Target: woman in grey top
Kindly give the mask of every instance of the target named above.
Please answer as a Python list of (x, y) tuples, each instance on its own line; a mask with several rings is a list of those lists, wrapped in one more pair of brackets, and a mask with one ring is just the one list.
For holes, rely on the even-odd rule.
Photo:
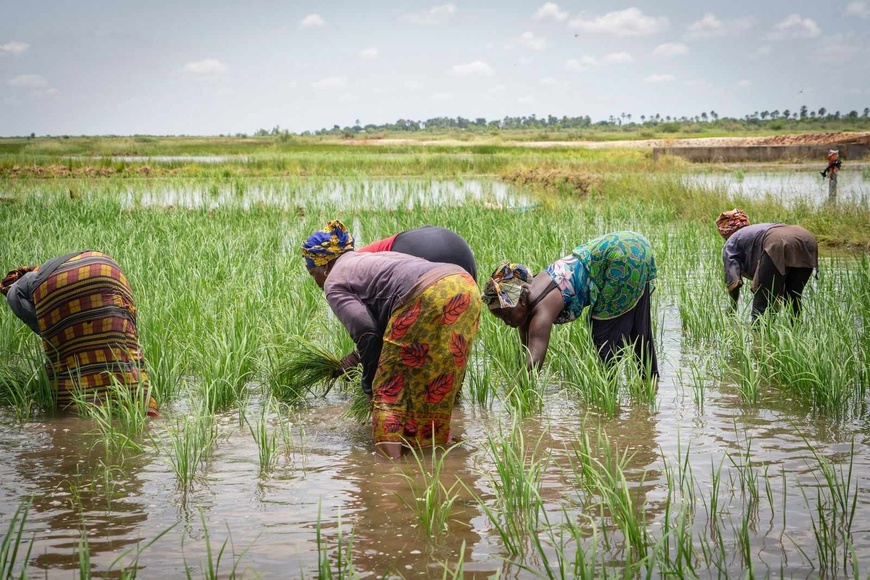
[(753, 280), (750, 288), (754, 295), (752, 306), (752, 317), (753, 321), (763, 314), (771, 304), (783, 299), (789, 304), (794, 317), (800, 314), (802, 293), (814, 270), (818, 268), (818, 247), (816, 239), (810, 232), (799, 226), (776, 223), (766, 223), (750, 225), (748, 217), (741, 209), (721, 213), (717, 221), (717, 229), (726, 241), (723, 251), (723, 260), (726, 287), (731, 299), (732, 310), (736, 310), (743, 278)]
[(340, 221), (330, 221), (324, 229), (311, 235), (300, 247), (309, 273), (323, 290), (331, 308), (353, 339), (361, 358), (363, 391), (372, 399), (373, 438), (379, 452), (397, 458), (405, 446), (425, 447), (448, 444), (451, 440), (450, 423), (455, 397), (463, 382), (471, 346), (478, 329), (481, 300), (476, 283), (466, 271), (454, 264), (432, 262), (405, 254), (388, 251), (373, 253), (354, 252), (353, 237)]

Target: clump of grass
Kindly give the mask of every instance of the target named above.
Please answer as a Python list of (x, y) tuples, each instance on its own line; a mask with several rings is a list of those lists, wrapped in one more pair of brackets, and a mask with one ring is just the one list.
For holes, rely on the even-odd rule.
[[(21, 503), (11, 518), (7, 529), (0, 542), (0, 578), (8, 579), (15, 578), (14, 570), (18, 564), (18, 555), (23, 545), (24, 533), (24, 527), (29, 513), (30, 501)], [(26, 579), (26, 565), (30, 557), (32, 546), (32, 542), (27, 545), (27, 549), (22, 558), (22, 569), (17, 577)]]
[(412, 501), (408, 501), (399, 495), (399, 499), (415, 512), (427, 536), (432, 537), (447, 532), (449, 518), (454, 504), (458, 497), (456, 489), (459, 484), (458, 480), (448, 488), (441, 480), (445, 459), (448, 453), (458, 445), (451, 446), (440, 454), (433, 443), (429, 466), (424, 465), (422, 458), (423, 451), (410, 448), (418, 469), (418, 474), (402, 474), (408, 482), (411, 491)]
[(292, 347), (284, 358), (275, 367), (269, 378), (269, 384), (272, 394), (282, 401), (289, 402), (297, 401), (316, 391), (318, 387), (322, 387), (322, 395), (327, 394), (343, 372), (341, 360), (321, 345), (299, 336), (291, 338)]

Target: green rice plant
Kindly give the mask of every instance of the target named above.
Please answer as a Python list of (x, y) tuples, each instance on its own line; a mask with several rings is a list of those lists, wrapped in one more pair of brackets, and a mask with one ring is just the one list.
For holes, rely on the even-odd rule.
[[(109, 566), (109, 572), (117, 569), (121, 578), (127, 580), (131, 580), (137, 577), (139, 570), (139, 558), (143, 552), (163, 537), (179, 524), (176, 522), (155, 536), (151, 538), (143, 545), (137, 545), (125, 551), (116, 558)], [(127, 563), (123, 562), (132, 555), (131, 560)]]
[(810, 450), (814, 461), (807, 460), (807, 464), (816, 481), (814, 503), (808, 500), (805, 485), (801, 485), (801, 492), (810, 511), (820, 573), (835, 578), (840, 572), (847, 573), (855, 553), (852, 529), (858, 503), (859, 484), (854, 475), (855, 441), (852, 440), (847, 464), (836, 467), (824, 456), (802, 435)]
[(277, 435), (274, 430), (270, 432), (268, 422), (268, 415), (270, 406), (268, 403), (264, 403), (261, 408), (258, 420), (256, 426), (252, 426), (246, 415), (242, 415), (245, 422), (257, 446), (259, 463), (259, 467), (261, 475), (268, 474), (274, 466), (277, 460)]
[(372, 418), (372, 399), (360, 388), (354, 388), (349, 395), (349, 401), (342, 412), (341, 417), (343, 420), (347, 420), (360, 425), (371, 424)]
[(205, 468), (218, 434), (213, 415), (207, 411), (208, 402), (202, 402), (200, 408), (193, 411), (192, 415), (177, 417), (174, 426), (167, 435), (168, 441), (152, 438), (155, 447), (161, 450), (162, 454), (175, 474), (179, 487), (187, 494), (199, 471)]
[(504, 388), (505, 390), (502, 399), (508, 409), (520, 418), (527, 417), (540, 412), (543, 407), (546, 387), (551, 382), (550, 373), (545, 369), (540, 372), (530, 372), (523, 366), (518, 370), (513, 381), (507, 383)]
[(491, 507), (473, 490), (463, 483), (464, 487), (480, 505), (490, 523), (495, 529), (509, 555), (518, 556), (525, 552), (524, 548), (529, 538), (537, 532), (538, 519), (543, 503), (540, 495), (543, 475), (550, 460), (550, 453), (543, 445), (543, 432), (533, 447), (528, 449), (520, 420), (515, 417), (509, 431), (500, 436), (492, 435), (487, 437), (486, 452), (495, 472), (487, 474), (495, 492), (495, 506)]
[(76, 550), (78, 554), (78, 559), (79, 575), (81, 579), (87, 579), (91, 578), (91, 572), (92, 566), (90, 560), (90, 550), (88, 538), (88, 530), (83, 527), (81, 528)]
[(731, 352), (737, 361), (732, 365), (727, 365), (730, 370), (737, 378), (737, 388), (743, 402), (753, 405), (758, 403), (762, 380), (762, 374), (765, 368), (764, 361), (757, 360), (756, 351), (764, 357), (763, 341), (757, 348), (753, 344), (756, 337), (751, 330), (741, 327), (734, 338), (736, 344)]
[[(287, 402), (294, 402), (315, 391), (317, 387), (322, 387), (324, 397), (343, 373), (341, 359), (319, 344), (299, 336), (291, 337), (288, 352), (284, 353), (279, 361), (273, 361), (269, 380), (270, 392), (281, 400)], [(353, 369), (344, 374), (352, 381), (352, 376), (358, 372)]]
[(553, 358), (559, 361), (554, 363), (563, 379), (563, 384), (568, 392), (578, 396), (587, 404), (597, 409), (607, 416), (615, 417), (620, 407), (620, 382), (623, 375), (621, 364), (602, 364), (590, 340), (580, 340), (565, 343), (559, 346)]
[[(24, 580), (27, 576), (27, 566), (33, 546), (33, 542), (28, 543), (26, 551), (22, 555), (22, 561), (18, 562), (19, 552), (23, 547), (24, 537), (24, 530), (30, 507), (32, 501), (21, 502), (9, 521), (7, 529), (0, 540), (0, 578), (7, 579), (18, 578)], [(20, 564), (20, 571), (16, 574), (15, 570)]]
[(108, 388), (104, 400), (95, 400), (82, 390), (74, 390), (73, 395), (73, 402), (79, 414), (92, 420), (108, 452), (121, 454), (125, 451), (140, 452), (142, 448), (139, 439), (146, 429), (149, 418), (147, 414), (151, 390), (149, 386), (140, 382), (133, 386), (120, 383), (113, 375), (112, 381)]
[(231, 316), (230, 321), (225, 321), (220, 330), (214, 335), (209, 337), (207, 347), (203, 351), (200, 371), (203, 384), (203, 393), (212, 412), (225, 409), (244, 399), (246, 385), (255, 375), (255, 353), (258, 347), (254, 327), (246, 325), (240, 316)]
[(595, 498), (602, 518), (609, 516), (620, 531), (629, 549), (626, 565), (630, 567), (639, 566), (648, 560), (651, 541), (646, 521), (635, 504), (631, 488), (625, 476), (625, 472), (633, 456), (627, 450), (621, 454), (612, 447), (605, 433), (599, 432), (597, 444), (593, 447), (586, 432), (578, 436), (573, 443), (572, 469), (579, 485), (588, 495), (587, 502)]
[(442, 480), (445, 459), (451, 450), (460, 445), (454, 445), (440, 452), (433, 444), (430, 456), (429, 465), (424, 465), (422, 457), (426, 452), (414, 448), (410, 448), (418, 470), (414, 475), (402, 474), (408, 483), (411, 493), (411, 500), (409, 501), (399, 495), (399, 499), (415, 513), (420, 522), (425, 533), (429, 537), (434, 537), (448, 532), (448, 523), (453, 506), (458, 498), (458, 494), (455, 490), (459, 484), (458, 479), (448, 488)]
[[(517, 564), (520, 568), (540, 577), (563, 580), (580, 578), (590, 580), (607, 576), (606, 570), (599, 561), (598, 545), (600, 540), (597, 526), (591, 518), (581, 515), (581, 519), (585, 520), (591, 531), (578, 524), (572, 516), (563, 508), (563, 525), (552, 525), (546, 511), (542, 509), (541, 518), (545, 521), (541, 532), (530, 537), (541, 569), (522, 563)], [(551, 562), (551, 550), (555, 557), (555, 562)]]
[[(213, 546), (210, 534), (208, 529), (203, 511), (200, 508), (200, 518), (202, 523), (203, 529), (205, 548), (205, 560), (202, 564), (202, 576), (208, 580), (216, 580), (219, 578), (236, 578), (239, 566), (242, 560), (249, 550), (250, 546), (246, 547), (240, 554), (236, 555), (232, 541), (232, 535), (227, 525), (227, 537), (216, 552)], [(221, 573), (220, 568), (228, 543), (230, 544), (231, 552), (230, 556), (232, 564), (231, 570), (227, 573)], [(187, 564), (184, 556), (186, 577), (190, 580), (192, 580), (192, 567)]]
[(5, 360), (0, 360), (0, 406), (8, 406), (13, 408), (16, 418), (20, 421), (29, 419), (37, 412), (47, 412), (52, 413), (56, 408), (56, 392), (46, 374), (42, 353), (31, 352), (26, 354), (4, 357)]
[[(316, 543), (318, 554), (318, 579), (323, 580), (342, 580), (360, 577), (353, 564), (353, 534), (345, 541), (340, 513), (338, 520), (336, 541), (334, 554), (330, 557), (330, 551), (326, 541), (322, 534), (321, 517), (322, 503), (318, 502), (318, 517), (316, 525)], [(335, 561), (335, 568), (333, 571), (333, 565), (331, 561)]]
[(441, 564), (443, 571), (441, 578), (443, 580), (460, 580), (465, 578), (464, 569), (464, 555), (466, 551), (466, 543), (464, 539), (458, 552), (459, 557), (455, 565), (451, 568), (449, 562), (442, 562)]

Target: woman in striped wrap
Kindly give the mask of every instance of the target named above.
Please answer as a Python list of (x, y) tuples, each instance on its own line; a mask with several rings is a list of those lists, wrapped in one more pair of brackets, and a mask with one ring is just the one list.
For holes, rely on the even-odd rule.
[(116, 382), (132, 389), (142, 388), (147, 402), (149, 415), (156, 416), (157, 402), (151, 397), (136, 325), (136, 307), (127, 278), (118, 265), (107, 255), (94, 251), (83, 251), (53, 258), (41, 266), (31, 266), (10, 271), (0, 284), (0, 288), (13, 312), (43, 339), (47, 374), (56, 392), (58, 407), (63, 409), (72, 405), (77, 394), (89, 402), (102, 403)]

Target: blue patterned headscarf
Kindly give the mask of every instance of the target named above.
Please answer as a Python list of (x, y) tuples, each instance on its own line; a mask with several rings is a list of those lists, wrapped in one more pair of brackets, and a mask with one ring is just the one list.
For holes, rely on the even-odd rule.
[(311, 268), (324, 265), (348, 251), (354, 251), (354, 238), (343, 223), (337, 220), (328, 222), (323, 229), (314, 233), (305, 240), (301, 247), (301, 252), (306, 261), (307, 268)]
[(516, 306), (522, 293), (524, 283), (531, 283), (533, 276), (530, 270), (524, 265), (503, 261), (495, 270), (485, 285), (482, 297), (483, 302), (487, 304), (490, 310), (498, 308), (512, 308)]

